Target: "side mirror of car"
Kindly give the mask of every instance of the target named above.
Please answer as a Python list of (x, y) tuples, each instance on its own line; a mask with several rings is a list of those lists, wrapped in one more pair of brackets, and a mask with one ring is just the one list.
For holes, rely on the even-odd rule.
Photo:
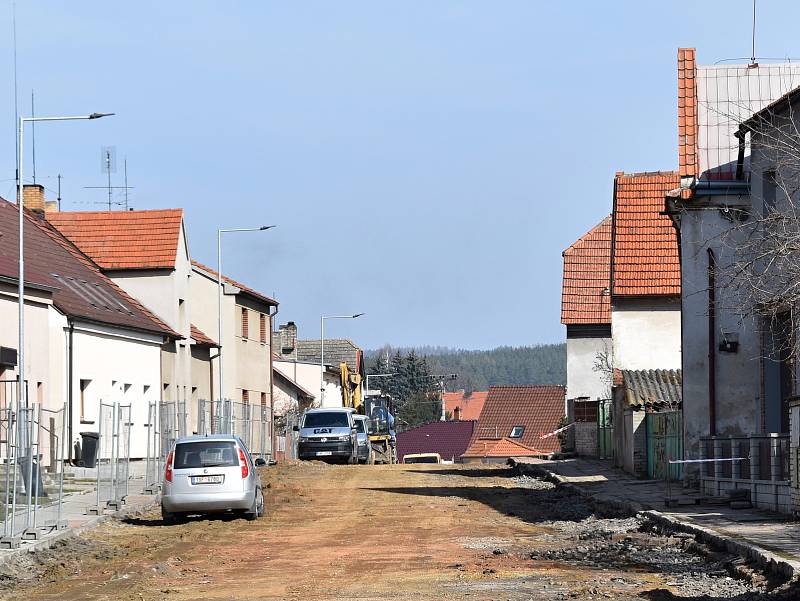
[(298, 432), (299, 430), (300, 429), (298, 425), (294, 425), (292, 428), (292, 429), (294, 432)]

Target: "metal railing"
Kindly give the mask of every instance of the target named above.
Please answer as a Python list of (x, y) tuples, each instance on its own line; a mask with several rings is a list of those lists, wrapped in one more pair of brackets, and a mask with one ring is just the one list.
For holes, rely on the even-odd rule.
[(109, 404), (100, 402), (98, 420), (99, 428), (98, 453), (96, 465), (96, 505), (87, 509), (89, 514), (101, 514), (105, 508), (119, 509), (124, 503), (129, 491), (130, 439), (131, 425), (131, 405), (122, 405), (118, 403)]
[[(64, 492), (64, 471), (66, 412), (66, 403), (58, 410), (47, 409), (36, 403), (20, 406), (18, 401), (10, 402), (10, 397), (4, 396), (0, 404), (0, 453), (5, 471), (0, 480), (1, 494), (5, 501), (3, 509), (3, 534), (0, 540), (0, 548), (17, 548), (22, 540), (36, 540), (51, 531), (67, 527), (62, 518)], [(6, 392), (14, 386), (1, 383)]]
[(250, 451), (253, 456), (267, 457), (272, 455), (271, 432), (272, 418), (269, 406), (235, 402), (229, 399), (210, 401), (200, 399), (198, 403), (198, 434), (231, 434), (239, 436)]
[(700, 447), (701, 459), (742, 459), (738, 461), (710, 462), (701, 464), (701, 477), (708, 479), (727, 479), (745, 481), (777, 482), (788, 481), (790, 477), (789, 454), (789, 436), (780, 434), (753, 434), (744, 436), (714, 437), (702, 437)]

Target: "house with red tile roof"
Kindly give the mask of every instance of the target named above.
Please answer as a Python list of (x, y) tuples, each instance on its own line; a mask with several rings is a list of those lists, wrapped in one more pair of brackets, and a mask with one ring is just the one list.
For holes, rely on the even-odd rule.
[(219, 394), (220, 372), (220, 354), (224, 355), (223, 386), (224, 396), (238, 402), (247, 402), (272, 407), (272, 357), (270, 336), (273, 312), (278, 302), (223, 274), (223, 333), (220, 341), (217, 316), (217, 271), (191, 260), (183, 209), (156, 210), (71, 212), (52, 210), (45, 212), (47, 221), (119, 286), (138, 299), (182, 336), (162, 347), (162, 379), (158, 391), (163, 402), (187, 402), (189, 431), (197, 429), (199, 400), (214, 400)]
[(463, 420), (461, 421), (437, 421), (426, 424), (401, 432), (397, 434), (397, 449), (398, 461), (402, 462), (404, 455), (424, 453), (438, 453), (443, 461), (454, 462), (460, 462), (463, 454), (467, 451), (473, 436), (476, 424), (475, 420)]
[[(24, 214), (26, 347), (25, 376), (28, 398), (48, 409), (59, 410), (66, 401), (68, 417), (67, 423), (68, 451), (82, 431), (98, 431), (99, 401), (131, 404), (132, 410), (131, 455), (142, 458), (146, 451), (146, 430), (149, 402), (158, 401), (161, 382), (161, 348), (182, 338), (178, 332), (100, 270), (97, 265), (43, 218), (42, 213), (26, 210)], [(19, 213), (17, 205), (0, 199), (0, 323), (9, 327), (0, 327), (0, 346), (7, 350), (0, 352), (0, 381), (17, 378), (18, 341), (17, 337), (18, 227)], [(14, 395), (10, 385), (1, 385), (0, 404), (7, 403)], [(33, 194), (43, 199), (41, 187), (26, 187), (24, 199), (27, 204)]]
[(270, 413), (274, 410), (273, 387), (273, 357), (271, 336), (274, 316), (279, 303), (270, 297), (223, 274), (222, 279), (222, 336), (219, 340), (218, 313), (218, 274), (216, 270), (197, 261), (192, 261), (189, 281), (191, 304), (189, 308), (190, 319), (195, 328), (207, 333), (213, 332), (221, 349), (223, 360), (221, 377), (220, 372), (219, 353), (215, 354), (212, 364), (212, 376), (211, 397), (219, 398), (220, 377), (223, 392), (222, 396), (236, 402), (259, 405)]
[[(610, 286), (612, 217), (608, 216), (582, 236), (562, 253), (563, 263), (561, 321), (566, 327), (567, 373), (565, 414), (573, 422), (575, 418), (575, 403), (596, 405), (599, 399), (610, 398), (610, 384), (605, 373), (597, 367), (602, 357), (612, 358), (611, 327), (611, 301)], [(574, 432), (569, 431), (570, 447), (577, 441), (586, 441), (579, 450), (581, 454), (596, 455), (596, 438), (581, 436), (573, 438)]]
[(532, 385), (528, 386), (490, 386), (480, 418), (468, 447), (462, 456), (462, 462), (502, 462), (511, 457), (524, 456), (550, 456), (561, 448), (557, 436), (546, 436), (558, 428), (559, 421), (564, 414), (565, 386)]
[[(779, 182), (783, 176), (796, 179), (796, 170), (787, 176), (785, 156), (771, 148), (769, 128), (781, 122), (796, 133), (797, 90), (800, 85), (800, 64), (791, 61), (751, 64), (735, 64), (710, 60), (700, 65), (694, 48), (680, 48), (677, 56), (679, 161), (679, 181), (667, 195), (666, 210), (680, 234), (681, 292), (684, 311), (683, 348), (684, 445), (687, 458), (699, 458), (705, 436), (787, 435), (789, 428), (789, 398), (793, 393), (793, 367), (790, 355), (776, 350), (783, 346), (793, 318), (789, 312), (761, 316), (731, 284), (732, 266), (741, 247), (736, 237), (743, 226), (764, 214), (764, 208), (782, 197)], [(709, 480), (713, 471), (702, 474), (690, 465), (687, 470), (702, 480), (707, 489), (730, 485)]]
[(488, 392), (486, 391), (473, 391), (468, 394), (463, 390), (453, 392), (445, 392), (444, 396), (445, 410), (452, 420), (456, 421), (463, 420), (479, 420)]

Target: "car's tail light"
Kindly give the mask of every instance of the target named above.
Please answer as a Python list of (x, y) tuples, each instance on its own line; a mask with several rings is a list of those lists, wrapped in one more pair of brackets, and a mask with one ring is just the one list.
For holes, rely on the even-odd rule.
[(249, 473), (249, 469), (245, 455), (243, 449), (239, 448), (238, 450), (241, 467), (241, 477), (244, 479), (248, 477)]
[(167, 457), (165, 471), (165, 480), (168, 482), (172, 482), (173, 478), (172, 464), (173, 460), (173, 452), (170, 452)]

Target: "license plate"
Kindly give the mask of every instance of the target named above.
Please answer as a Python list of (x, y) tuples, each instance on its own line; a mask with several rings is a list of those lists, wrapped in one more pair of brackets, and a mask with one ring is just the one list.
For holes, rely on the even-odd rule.
[(212, 476), (193, 476), (191, 480), (193, 484), (221, 484), (223, 481), (223, 475), (214, 475)]
[(316, 456), (330, 456), (332, 455), (332, 451), (318, 451), (317, 453), (316, 451)]

